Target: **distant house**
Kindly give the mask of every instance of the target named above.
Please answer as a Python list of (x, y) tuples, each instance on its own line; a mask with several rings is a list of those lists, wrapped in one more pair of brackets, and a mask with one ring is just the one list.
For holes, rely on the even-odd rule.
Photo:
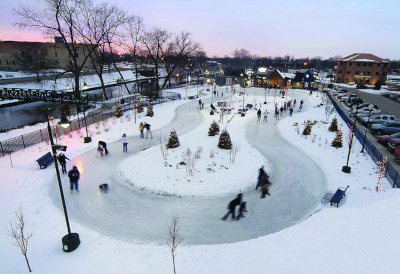
[(389, 68), (389, 61), (376, 56), (372, 54), (362, 53), (355, 53), (341, 59), (337, 61), (336, 71), (335, 82), (340, 83), (366, 84), (370, 84), (374, 85), (378, 80), (382, 83), (384, 83), (386, 79)]
[(282, 73), (278, 70), (274, 70), (268, 77), (269, 85), (271, 87), (278, 88), (282, 88), (285, 84), (285, 78)]
[(311, 90), (317, 88), (317, 84), (316, 80), (318, 79), (317, 75), (311, 70), (302, 70), (302, 72), (297, 72), (295, 76), (292, 80), (291, 82), (292, 86), (292, 88), (303, 89), (307, 89)]

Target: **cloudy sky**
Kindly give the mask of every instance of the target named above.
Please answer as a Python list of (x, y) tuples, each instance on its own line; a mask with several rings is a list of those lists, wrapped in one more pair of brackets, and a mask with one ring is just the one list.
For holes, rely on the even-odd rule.
[[(192, 33), (194, 38), (201, 43), (208, 56), (218, 56), (231, 55), (234, 50), (244, 48), (259, 56), (282, 56), (288, 54), (297, 58), (319, 56), (327, 58), (337, 55), (345, 56), (357, 52), (371, 53), (383, 58), (400, 59), (400, 53), (397, 49), (400, 44), (400, 23), (398, 19), (400, 8), (400, 1), (394, 0), (319, 0), (256, 0), (250, 1), (228, 0), (203, 0), (196, 2), (188, 0), (151, 0), (147, 1), (129, 0), (110, 0), (109, 2), (128, 9), (130, 13), (141, 16), (148, 27), (156, 26), (174, 33), (185, 31)], [(18, 4), (33, 5), (33, 0), (0, 0), (0, 40), (22, 40), (26, 41), (43, 40), (40, 33), (36, 33), (32, 31), (22, 31), (11, 25), (17, 20), (12, 11)], [(93, 0), (98, 4), (102, 0)]]

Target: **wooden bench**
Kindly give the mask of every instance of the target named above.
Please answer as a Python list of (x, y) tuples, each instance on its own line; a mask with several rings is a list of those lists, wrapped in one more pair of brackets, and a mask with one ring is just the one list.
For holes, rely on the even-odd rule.
[(46, 167), (49, 166), (52, 162), (53, 164), (53, 157), (51, 153), (49, 152), (47, 153), (43, 156), (36, 160), (38, 162), (40, 169), (48, 168)]
[(246, 107), (250, 109), (253, 108), (253, 104), (247, 104)]
[(330, 201), (330, 202), (331, 207), (333, 203), (336, 203), (338, 208), (340, 202), (343, 198), (345, 195), (345, 193), (349, 187), (348, 185), (345, 189), (344, 189), (340, 187), (338, 188), (336, 192), (333, 196)]

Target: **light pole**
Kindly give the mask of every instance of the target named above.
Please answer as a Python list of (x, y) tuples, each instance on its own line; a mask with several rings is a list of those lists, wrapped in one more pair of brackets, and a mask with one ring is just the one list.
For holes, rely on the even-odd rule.
[[(78, 233), (71, 233), (65, 201), (59, 170), (58, 168), (57, 157), (56, 155), (58, 150), (66, 151), (67, 147), (60, 145), (56, 145), (54, 144), (52, 132), (48, 116), (48, 112), (46, 108), (44, 111), (46, 117), (49, 137), (52, 150), (53, 158), (55, 165), (56, 172), (62, 204), (67, 227), (68, 234), (62, 238), (63, 250), (66, 252), (70, 252), (75, 250), (80, 244), (80, 239)], [(66, 117), (65, 113), (61, 113), (61, 119), (59, 123), (62, 127), (67, 128), (71, 123)]]
[(84, 143), (90, 143), (92, 141), (91, 137), (88, 136), (88, 132), (87, 123), (85, 112), (84, 105), (82, 103), (82, 97), (84, 96), (83, 94), (83, 89), (85, 89), (87, 89), (87, 86), (85, 82), (84, 83), (83, 88), (82, 90), (82, 87), (80, 87), (81, 92), (80, 95), (80, 99), (82, 107), (82, 110), (84, 118), (86, 133), (86, 137), (84, 137)]
[[(371, 113), (374, 107), (373, 103), (372, 105), (371, 103), (369, 106), (368, 104), (368, 109), (369, 113), (367, 122), (367, 126), (368, 126), (370, 118)], [(362, 148), (361, 153), (364, 153), (364, 149), (365, 145), (366, 137), (368, 129), (366, 126), (365, 131), (365, 132), (363, 144)]]
[(242, 110), (241, 117), (244, 117), (245, 115), (244, 103), (245, 101), (245, 91), (246, 81), (243, 81), (244, 86), (243, 99), (242, 97), (243, 101), (243, 105)]
[[(265, 93), (265, 97), (264, 104), (267, 104), (266, 99), (266, 93), (267, 87), (265, 83), (264, 91)], [(265, 76), (261, 79), (263, 79), (263, 86), (265, 81)]]
[[(351, 173), (351, 167), (348, 165), (349, 163), (350, 156), (353, 143), (354, 132), (356, 128), (357, 116), (360, 102), (359, 100), (357, 104), (356, 111), (353, 126), (353, 128), (351, 134), (350, 142), (349, 146), (349, 150), (347, 159), (347, 163), (345, 167), (344, 165), (342, 168), (342, 172), (349, 173)], [(359, 98), (360, 98), (359, 94), (357, 94)]]

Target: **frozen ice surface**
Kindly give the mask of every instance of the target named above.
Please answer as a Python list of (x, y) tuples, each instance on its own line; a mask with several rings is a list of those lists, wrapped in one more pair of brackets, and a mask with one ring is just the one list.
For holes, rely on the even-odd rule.
[[(272, 233), (293, 225), (312, 214), (320, 206), (320, 200), (326, 191), (327, 187), (324, 173), (316, 163), (280, 137), (276, 127), (276, 120), (270, 114), (268, 124), (257, 124), (255, 118), (246, 125), (246, 137), (271, 163), (273, 168), (271, 195), (264, 199), (260, 199), (260, 193), (254, 190), (244, 193), (243, 197), (247, 204), (248, 212), (245, 218), (239, 221), (221, 221), (221, 217), (226, 213), (227, 205), (234, 195), (215, 198), (186, 198), (166, 197), (135, 192), (124, 184), (114, 180), (116, 167), (121, 160), (136, 152), (157, 144), (157, 136), (161, 133), (166, 136), (174, 128), (180, 136), (193, 129), (201, 123), (201, 116), (197, 107), (197, 100), (178, 107), (174, 121), (169, 125), (153, 132), (154, 139), (131, 138), (129, 145), (129, 153), (121, 153), (122, 145), (119, 141), (108, 145), (109, 155), (101, 159), (96, 159), (96, 150), (80, 155), (71, 162), (81, 170), (80, 193), (69, 193), (69, 183), (66, 174), (62, 178), (68, 212), (70, 218), (106, 235), (133, 242), (165, 244), (167, 228), (173, 215), (178, 215), (181, 219), (181, 231), (185, 244), (221, 244), (247, 240)], [(55, 204), (62, 210), (56, 176), (50, 184), (50, 194)], [(99, 193), (98, 186), (103, 183), (110, 183), (109, 193)]]

